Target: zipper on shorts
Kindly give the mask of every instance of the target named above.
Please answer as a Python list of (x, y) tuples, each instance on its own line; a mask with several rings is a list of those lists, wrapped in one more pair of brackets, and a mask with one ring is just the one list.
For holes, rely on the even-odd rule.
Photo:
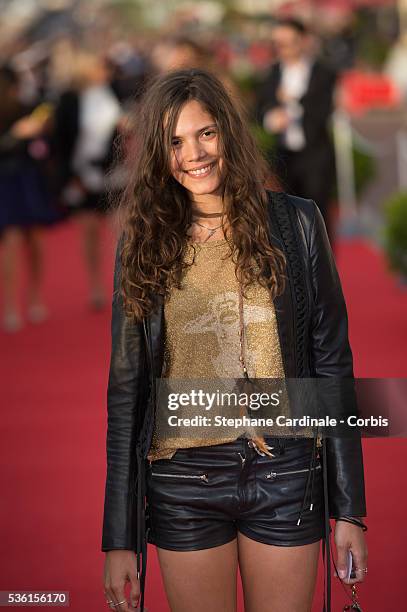
[[(264, 477), (267, 479), (273, 480), (277, 478), (278, 476), (289, 475), (308, 472), (310, 468), (304, 468), (303, 469), (287, 471), (279, 472), (270, 472)], [(316, 469), (320, 469), (322, 464), (318, 464), (315, 468), (311, 468), (311, 469), (311, 470)]]
[(205, 482), (208, 482), (208, 478), (207, 474), (195, 475), (172, 474), (168, 473), (154, 472), (150, 472), (152, 476), (161, 477), (176, 478), (193, 479), (197, 479), (201, 480)]

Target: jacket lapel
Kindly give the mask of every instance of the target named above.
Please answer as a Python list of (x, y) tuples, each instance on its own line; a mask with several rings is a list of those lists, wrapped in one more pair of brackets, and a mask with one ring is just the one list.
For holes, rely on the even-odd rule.
[(270, 196), (269, 209), (269, 235), (271, 244), (282, 251), (286, 257), (287, 261), (287, 270), (285, 288), (282, 294), (275, 297), (274, 302), (277, 324), (279, 338), (285, 374), (286, 378), (293, 378), (297, 377), (295, 352), (296, 342), (295, 333), (293, 303), (293, 287), (292, 278), (285, 246), (277, 216), (277, 212), (273, 201)]
[(149, 318), (150, 323), (149, 326), (149, 331), (151, 335), (151, 345), (154, 368), (154, 378), (161, 378), (164, 350), (164, 334), (165, 330), (164, 325), (164, 299), (161, 295), (156, 298), (156, 307), (150, 315)]

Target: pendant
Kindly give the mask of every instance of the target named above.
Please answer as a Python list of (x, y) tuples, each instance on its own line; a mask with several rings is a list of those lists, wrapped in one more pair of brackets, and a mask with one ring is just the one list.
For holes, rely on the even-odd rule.
[(205, 243), (206, 242), (212, 237), (217, 230), (218, 228), (211, 229), (205, 228), (208, 229), (208, 235), (203, 242)]

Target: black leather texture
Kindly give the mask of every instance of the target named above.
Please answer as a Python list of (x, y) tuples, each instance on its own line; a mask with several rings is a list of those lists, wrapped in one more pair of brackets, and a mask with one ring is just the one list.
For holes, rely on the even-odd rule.
[(312, 450), (312, 439), (277, 439), (266, 437), (266, 441), (273, 450), (274, 457), (260, 456), (250, 444), (250, 440), (241, 438), (229, 443), (178, 450), (171, 459), (163, 459), (152, 462), (147, 471), (147, 494), (149, 523), (150, 527), (148, 541), (162, 548), (172, 550), (199, 550), (222, 545), (236, 538), (238, 531), (259, 542), (283, 546), (297, 546), (319, 541), (324, 536), (323, 507), (323, 489), (321, 463), (317, 460), (312, 469), (315, 473), (312, 495), (313, 511), (303, 513), (301, 522), (297, 523), (302, 507), (304, 488), (309, 473)]

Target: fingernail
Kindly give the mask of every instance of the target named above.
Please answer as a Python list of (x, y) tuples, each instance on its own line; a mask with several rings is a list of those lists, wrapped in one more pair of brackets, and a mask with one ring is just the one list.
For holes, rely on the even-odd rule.
[(344, 578), (346, 577), (346, 571), (342, 569), (340, 569), (339, 571), (338, 569), (339, 577), (343, 579)]

